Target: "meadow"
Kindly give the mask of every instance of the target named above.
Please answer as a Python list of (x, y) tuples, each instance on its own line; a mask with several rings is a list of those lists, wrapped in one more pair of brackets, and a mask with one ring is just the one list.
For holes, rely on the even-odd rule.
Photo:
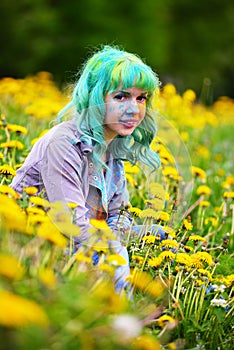
[[(227, 97), (221, 97), (210, 106), (203, 106), (192, 89), (179, 94), (173, 84), (167, 84), (162, 88), (155, 101), (156, 119), (158, 123), (158, 134), (150, 147), (161, 156), (162, 165), (155, 175), (150, 175), (141, 164), (132, 165), (126, 162), (125, 169), (130, 194), (131, 206), (120, 210), (131, 212), (133, 220), (132, 225), (142, 224), (141, 238), (131, 229), (122, 239), (129, 252), (131, 271), (129, 281), (130, 289), (119, 294), (115, 292), (113, 278), (116, 268), (124, 263), (118, 255), (108, 249), (108, 242), (114, 236), (104, 221), (92, 220), (92, 245), (82, 247), (76, 254), (72, 253), (72, 237), (79, 234), (79, 230), (62, 210), (59, 203), (50, 203), (39, 195), (34, 187), (25, 188), (22, 196), (15, 192), (9, 185), (33, 145), (50, 127), (58, 112), (68, 101), (69, 87), (63, 91), (57, 87), (49, 73), (41, 72), (36, 75), (21, 79), (5, 78), (0, 81), (0, 214), (0, 348), (10, 350), (42, 349), (61, 350), (65, 349), (95, 350), (208, 349), (231, 349), (234, 335), (233, 321), (234, 277), (233, 271), (234, 225), (234, 202), (233, 143), (234, 101)], [(157, 232), (152, 232), (152, 224), (161, 225), (167, 235), (161, 242)], [(99, 256), (99, 263), (95, 266), (91, 260), (94, 250)], [(67, 203), (71, 211), (80, 203)]]

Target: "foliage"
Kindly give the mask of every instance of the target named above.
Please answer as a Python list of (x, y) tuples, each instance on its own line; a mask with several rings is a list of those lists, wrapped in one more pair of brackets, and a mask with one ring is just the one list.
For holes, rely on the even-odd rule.
[[(119, 294), (114, 290), (114, 271), (124, 262), (107, 246), (113, 235), (104, 222), (93, 220), (90, 241), (75, 253), (72, 237), (79, 234), (79, 229), (70, 222), (70, 217), (63, 213), (58, 203), (53, 204), (38, 196), (36, 188), (25, 188), (22, 197), (9, 187), (11, 180), (36, 141), (49, 127), (57, 112), (67, 102), (64, 94), (55, 87), (50, 74), (44, 72), (21, 80), (7, 78), (0, 81), (1, 112), (0, 135), (0, 173), (1, 177), (0, 194), (1, 235), (0, 248), (0, 330), (1, 344), (8, 344), (8, 349), (126, 349), (148, 350), (153, 349), (230, 349), (233, 337), (233, 292), (234, 278), (232, 266), (234, 241), (233, 237), (234, 185), (232, 150), (232, 133), (234, 101), (225, 96), (208, 108), (197, 102), (195, 94), (191, 89), (180, 96), (172, 84), (166, 85), (155, 102), (155, 107), (168, 122), (164, 121), (165, 131), (152, 142), (152, 149), (160, 154), (162, 165), (155, 177), (148, 177), (146, 169), (139, 164), (133, 167), (126, 162), (125, 166), (132, 207), (124, 209), (132, 213), (133, 221), (131, 229), (123, 239), (128, 248), (131, 267), (128, 288)], [(186, 164), (175, 146), (174, 134), (179, 138), (179, 145), (187, 148), (191, 157)], [(95, 265), (92, 258), (95, 251), (99, 255), (99, 263)], [(166, 235), (160, 240), (159, 232), (161, 227)], [(142, 224), (141, 229), (137, 231), (134, 224)], [(72, 212), (75, 203), (68, 203)]]
[(225, 94), (233, 97), (233, 67), (232, 63), (233, 51), (233, 24), (234, 8), (232, 0), (211, 0), (194, 2), (182, 0), (173, 1), (169, 0), (146, 0), (142, 2), (133, 0), (113, 2), (106, 0), (71, 0), (67, 2), (59, 0), (39, 0), (35, 1), (21, 0), (2, 0), (0, 6), (4, 34), (1, 38), (0, 77), (11, 76), (21, 78), (28, 74), (33, 74), (41, 70), (47, 70), (53, 73), (58, 82), (71, 81), (70, 77), (75, 75), (77, 69), (83, 63), (90, 49), (103, 43), (122, 45), (126, 50), (137, 53), (147, 61), (159, 74), (164, 83), (174, 82), (181, 92), (191, 87), (200, 94), (203, 102), (210, 103), (219, 96)]

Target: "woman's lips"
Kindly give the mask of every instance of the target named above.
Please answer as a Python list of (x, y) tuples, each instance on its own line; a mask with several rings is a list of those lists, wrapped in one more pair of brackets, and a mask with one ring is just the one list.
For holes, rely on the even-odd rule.
[(136, 126), (137, 124), (136, 120), (122, 120), (119, 122), (127, 128), (131, 128)]

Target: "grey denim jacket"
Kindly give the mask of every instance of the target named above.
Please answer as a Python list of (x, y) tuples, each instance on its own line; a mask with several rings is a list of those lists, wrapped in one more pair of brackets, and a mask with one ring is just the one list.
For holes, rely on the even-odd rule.
[(89, 220), (92, 218), (105, 219), (108, 225), (116, 232), (120, 224), (123, 231), (129, 228), (131, 220), (129, 215), (120, 216), (120, 211), (121, 205), (126, 205), (129, 201), (129, 197), (126, 185), (126, 180), (122, 161), (110, 157), (108, 164), (109, 169), (104, 173), (102, 169), (97, 170), (92, 159), (92, 153), (93, 147), (81, 141), (81, 136), (76, 127), (74, 119), (57, 125), (52, 128), (36, 142), (21, 168), (18, 169), (16, 174), (10, 186), (17, 192), (22, 193), (23, 187), (27, 187), (34, 186), (38, 188), (39, 193), (44, 193), (46, 198), (51, 202), (70, 202), (79, 204), (76, 208), (73, 222), (81, 228), (82, 233), (79, 237), (78, 241), (82, 241), (88, 238), (88, 230), (90, 226)]

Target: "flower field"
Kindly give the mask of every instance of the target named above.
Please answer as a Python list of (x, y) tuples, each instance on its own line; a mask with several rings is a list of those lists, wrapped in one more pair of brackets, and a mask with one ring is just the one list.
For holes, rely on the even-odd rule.
[[(92, 220), (91, 245), (80, 248), (76, 254), (72, 253), (72, 237), (79, 234), (79, 228), (72, 224), (59, 203), (50, 203), (37, 194), (37, 189), (33, 187), (25, 188), (22, 197), (8, 186), (33, 145), (50, 127), (58, 112), (68, 101), (69, 87), (65, 93), (57, 88), (50, 74), (42, 71), (34, 76), (23, 79), (3, 78), (0, 82), (0, 233), (0, 349), (100, 350), (209, 349), (232, 349), (234, 333), (234, 259), (234, 202), (233, 143), (234, 101), (227, 97), (222, 97), (208, 107), (201, 104), (192, 90), (187, 90), (181, 95), (176, 92), (176, 87), (169, 83), (161, 90), (155, 102), (158, 124), (158, 135), (152, 143), (151, 148), (160, 154), (162, 165), (155, 175), (151, 175), (139, 164), (132, 166), (126, 162), (125, 169), (130, 195), (131, 206), (122, 210), (131, 212), (133, 220), (131, 229), (122, 239), (128, 248), (131, 270), (128, 289), (120, 294), (115, 292), (113, 279), (116, 268), (124, 264), (121, 257), (108, 249), (108, 242), (114, 236), (104, 221)], [(157, 231), (160, 225), (164, 230), (166, 238), (160, 241)], [(99, 263), (94, 265), (92, 258), (94, 251), (99, 254)], [(142, 225), (140, 233), (135, 233), (134, 225)], [(68, 203), (71, 212), (78, 203)]]

